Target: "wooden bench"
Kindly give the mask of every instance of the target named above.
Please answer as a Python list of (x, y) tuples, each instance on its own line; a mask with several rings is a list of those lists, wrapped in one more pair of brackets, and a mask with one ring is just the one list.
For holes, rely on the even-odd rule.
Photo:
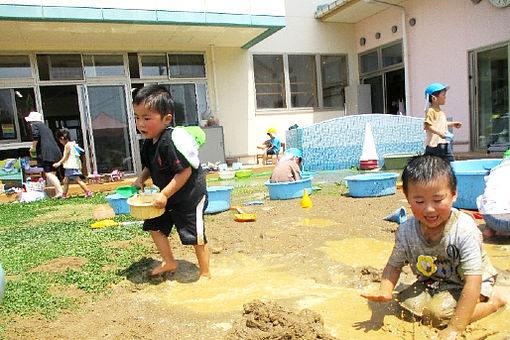
[[(285, 144), (283, 141), (281, 144), (280, 152), (277, 154), (268, 155), (268, 158), (265, 165), (270, 164), (276, 164), (283, 155), (283, 154), (285, 151)], [(257, 154), (256, 157), (256, 163), (258, 166), (260, 160), (261, 163), (263, 160), (264, 154)], [(276, 162), (275, 160), (276, 157)]]

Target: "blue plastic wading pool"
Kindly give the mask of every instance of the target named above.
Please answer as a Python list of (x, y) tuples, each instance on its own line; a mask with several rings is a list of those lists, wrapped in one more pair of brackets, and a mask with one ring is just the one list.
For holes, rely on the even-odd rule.
[(375, 197), (395, 194), (396, 190), (396, 180), (399, 174), (395, 173), (371, 173), (367, 174), (361, 174), (343, 177), (348, 187), (350, 196), (355, 197)]
[(206, 215), (207, 214), (217, 213), (222, 211), (229, 210), (231, 205), (231, 191), (233, 188), (233, 186), (207, 186), (208, 198), (208, 205), (205, 211)]
[(303, 176), (301, 180), (289, 182), (271, 183), (269, 179), (265, 183), (269, 191), (270, 199), (275, 200), (282, 200), (296, 198), (301, 198), (303, 195), (305, 189), (308, 195), (312, 194), (312, 176)]
[(457, 180), (457, 192), (458, 196), (456, 201), (453, 206), (460, 209), (464, 209), (477, 210), (476, 200), (478, 196), (483, 194), (485, 187), (485, 182), (484, 177), (489, 174), (490, 169), (501, 163), (501, 159), (475, 159), (471, 160), (455, 161), (451, 163), (453, 170)]
[(129, 214), (130, 212), (130, 208), (127, 202), (128, 198), (121, 195), (117, 193), (113, 194), (112, 194), (105, 197), (107, 199), (110, 206), (114, 211), (116, 215), (121, 214)]

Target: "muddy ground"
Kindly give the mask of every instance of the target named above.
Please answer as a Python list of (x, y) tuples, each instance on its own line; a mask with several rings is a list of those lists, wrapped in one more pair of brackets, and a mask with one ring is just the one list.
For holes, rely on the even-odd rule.
[[(55, 321), (36, 317), (19, 319), (10, 324), (5, 335), (11, 339), (303, 339), (432, 339), (437, 331), (414, 320), (407, 320), (394, 303), (369, 303), (359, 295), (363, 291), (377, 286), (392, 245), (397, 224), (381, 219), (402, 205), (411, 213), (400, 189), (395, 195), (376, 198), (354, 198), (332, 193), (337, 189), (333, 186), (311, 195), (313, 208), (301, 209), (300, 200), (273, 201), (261, 196), (244, 197), (231, 203), (236, 204), (261, 198), (265, 204), (245, 207), (246, 212), (258, 215), (255, 222), (235, 223), (232, 210), (206, 217), (206, 233), (210, 244), (212, 280), (197, 282), (198, 270), (192, 248), (182, 246), (175, 234), (170, 242), (180, 266), (177, 272), (165, 275), (156, 281), (148, 279), (147, 273), (159, 257), (149, 237), (135, 240), (153, 249), (151, 255), (133, 264), (137, 273), (114, 288), (112, 295), (95, 302), (77, 289), (57, 293), (80, 297), (83, 302), (76, 310), (63, 312)], [(468, 339), (510, 339), (510, 309), (505, 309), (470, 326), (465, 334)], [(510, 239), (485, 245), (500, 272), (499, 285), (510, 287)], [(397, 289), (401, 289), (413, 279), (406, 268)], [(51, 271), (51, 266), (62, 266), (58, 262), (46, 264), (46, 270)]]

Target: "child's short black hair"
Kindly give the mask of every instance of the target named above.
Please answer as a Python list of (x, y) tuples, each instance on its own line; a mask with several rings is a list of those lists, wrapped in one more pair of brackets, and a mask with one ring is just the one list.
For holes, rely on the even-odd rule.
[(403, 190), (406, 195), (408, 192), (408, 187), (410, 182), (421, 183), (426, 183), (434, 181), (443, 176), (447, 177), (451, 192), (456, 192), (457, 182), (449, 161), (441, 157), (430, 155), (421, 155), (410, 160), (404, 169), (402, 174)]
[(446, 91), (446, 89), (444, 89), (442, 90), (433, 92), (430, 96), (428, 96), (429, 103), (432, 103), (432, 97), (438, 97), (442, 91)]
[(73, 140), (69, 130), (65, 128), (60, 128), (62, 129), (58, 129), (55, 133), (55, 135), (58, 141), (61, 137), (65, 137), (63, 138), (68, 141), (72, 141)]
[(175, 107), (174, 102), (169, 91), (163, 86), (155, 84), (144, 86), (144, 87), (136, 91), (135, 95), (133, 99), (133, 105), (139, 105), (145, 103), (149, 109), (159, 113), (162, 117), (168, 114), (173, 114)]

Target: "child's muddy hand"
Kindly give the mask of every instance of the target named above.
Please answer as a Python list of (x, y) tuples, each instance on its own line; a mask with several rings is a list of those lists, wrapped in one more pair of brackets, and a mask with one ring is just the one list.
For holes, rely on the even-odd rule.
[(157, 208), (163, 208), (165, 207), (167, 202), (167, 198), (164, 194), (160, 193), (158, 193), (153, 200), (152, 205)]
[(391, 301), (392, 297), (392, 295), (384, 292), (378, 291), (374, 291), (376, 292), (361, 293), (361, 296), (368, 299), (372, 301), (381, 302), (386, 302)]

